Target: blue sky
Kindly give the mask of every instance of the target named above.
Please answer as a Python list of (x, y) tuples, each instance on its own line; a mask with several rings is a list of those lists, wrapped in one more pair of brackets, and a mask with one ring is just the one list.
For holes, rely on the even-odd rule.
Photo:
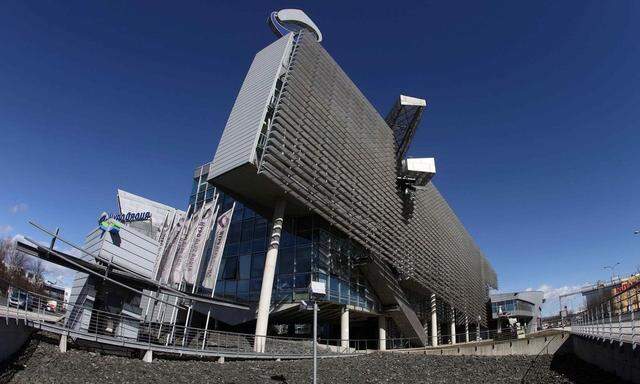
[(394, 2), (335, 3), (241, 2), (31, 2), (9, 1), (0, 13), (0, 159), (2, 166), (0, 201), (0, 236), (26, 235), (43, 238), (26, 223), (30, 218), (48, 227), (60, 226), (64, 236), (80, 244), (101, 211), (114, 209), (117, 187), (178, 207), (186, 206), (193, 168), (211, 159), (236, 94), (255, 52), (275, 39), (265, 23), (270, 10), (302, 6), (324, 32), (324, 46), (384, 116), (399, 93), (427, 98), (428, 108), (409, 155), (436, 157), (438, 170), (435, 182), (496, 269), (503, 291), (543, 287), (550, 295), (610, 275), (602, 266), (620, 262), (616, 272), (630, 274), (640, 265), (640, 237), (632, 234), (640, 224), (640, 128), (640, 42), (640, 5), (636, 2), (425, 2), (401, 5)]

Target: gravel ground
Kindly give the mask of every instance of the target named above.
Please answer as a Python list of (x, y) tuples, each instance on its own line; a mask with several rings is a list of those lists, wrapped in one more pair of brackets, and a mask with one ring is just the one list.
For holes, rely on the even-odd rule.
[[(57, 340), (41, 334), (35, 336), (24, 351), (22, 356), (0, 372), (0, 377), (11, 383), (157, 383), (264, 383), (310, 383), (312, 361), (229, 361), (223, 364), (204, 360), (180, 360), (158, 359), (149, 365), (139, 359), (109, 355), (71, 348), (66, 354), (58, 353)], [(387, 353), (377, 353), (359, 357), (321, 360), (319, 364), (319, 383), (328, 383), (508, 383), (620, 383), (617, 379), (571, 356), (561, 357), (541, 356), (537, 358), (516, 356), (484, 357), (404, 355)]]

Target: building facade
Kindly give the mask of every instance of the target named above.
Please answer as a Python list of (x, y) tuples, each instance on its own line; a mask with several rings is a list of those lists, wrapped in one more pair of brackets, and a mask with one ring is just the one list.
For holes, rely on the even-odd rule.
[(490, 295), (491, 309), (491, 315), (490, 328), (500, 330), (509, 325), (508, 319), (514, 319), (529, 333), (538, 331), (542, 329), (542, 306), (545, 301), (543, 291), (524, 291), (522, 292), (500, 293)]
[(406, 173), (407, 161), (404, 157), (426, 104), (423, 100), (401, 96), (385, 120), (376, 110), (319, 42), (318, 35), (308, 28), (301, 28), (284, 35), (256, 55), (241, 88), (226, 125), (213, 160), (206, 172), (208, 182), (224, 194), (223, 204), (237, 206), (224, 253), (225, 263), (218, 276), (216, 295), (259, 301), (256, 334), (263, 335), (265, 318), (274, 313), (274, 303), (299, 300), (308, 294), (309, 281), (325, 281), (327, 288), (326, 301), (341, 306), (341, 316), (351, 311), (390, 320), (403, 336), (417, 339), (419, 344), (427, 344), (427, 328), (437, 337), (445, 323), (449, 335), (470, 322), (485, 324), (489, 287), (497, 288), (497, 277), (491, 266), (432, 182), (414, 187), (420, 178)]

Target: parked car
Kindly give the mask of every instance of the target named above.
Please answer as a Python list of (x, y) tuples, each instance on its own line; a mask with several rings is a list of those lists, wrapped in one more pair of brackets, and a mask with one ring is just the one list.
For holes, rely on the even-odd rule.
[(9, 298), (9, 306), (11, 307), (15, 307), (19, 309), (27, 309), (28, 306), (30, 301), (29, 299), (29, 295), (25, 292), (17, 291), (14, 290)]

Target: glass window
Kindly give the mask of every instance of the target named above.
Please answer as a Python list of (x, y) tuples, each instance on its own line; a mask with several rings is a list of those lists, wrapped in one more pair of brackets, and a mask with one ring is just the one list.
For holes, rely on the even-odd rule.
[(238, 298), (246, 300), (249, 298), (249, 280), (239, 280), (237, 283), (237, 294)]
[(237, 283), (234, 279), (230, 281), (226, 281), (225, 284), (225, 292), (224, 292), (226, 297), (235, 298), (236, 294)]
[(198, 187), (198, 179), (194, 179), (192, 186), (192, 189), (191, 194), (194, 195), (196, 194)]
[(250, 240), (246, 241), (242, 241), (239, 245), (239, 252), (242, 253), (251, 253), (252, 247), (252, 241)]
[(234, 257), (226, 259), (225, 267), (223, 277), (225, 279), (237, 279), (237, 257)]
[(243, 214), (243, 219), (253, 218), (254, 216), (254, 211), (249, 208), (245, 206)]
[(241, 229), (241, 241), (249, 241), (253, 240), (253, 221), (254, 220), (250, 219), (242, 222)]
[(305, 245), (310, 245), (312, 242), (312, 231), (308, 230), (310, 231), (304, 231), (298, 232), (298, 233), (296, 237), (296, 243), (298, 246)]
[(260, 292), (261, 290), (262, 279), (261, 277), (259, 278), (252, 278), (250, 281), (250, 291), (253, 292)]
[[(222, 206), (222, 211), (221, 213), (227, 212), (228, 210), (232, 208), (234, 201), (230, 196), (228, 196), (224, 195), (224, 198)], [(223, 197), (222, 195), (221, 198)]]
[(233, 213), (231, 221), (235, 223), (236, 222), (241, 222), (242, 220), (242, 216), (243, 210), (241, 206), (237, 203), (236, 204)]
[(295, 277), (294, 287), (298, 289), (306, 289), (309, 287), (310, 283), (310, 276), (309, 272), (304, 274), (296, 274)]
[(289, 274), (293, 273), (294, 269), (294, 259), (295, 249), (292, 248), (288, 249), (283, 249), (279, 251), (277, 262), (278, 266), (277, 270), (279, 274)]
[(295, 237), (293, 236), (292, 225), (291, 220), (285, 220), (284, 223), (280, 241), (280, 247), (289, 247), (295, 245)]
[[(227, 258), (223, 258), (222, 257), (221, 262), (218, 272), (217, 281), (219, 281), (223, 280), (224, 272), (226, 265)], [(218, 292), (223, 292), (218, 290)]]
[(227, 236), (227, 243), (235, 243), (240, 241), (241, 229), (241, 227), (239, 223), (234, 223), (230, 225), (229, 230)]
[(302, 248), (298, 248), (296, 251), (296, 263), (295, 267), (296, 273), (305, 273), (311, 271), (311, 266), (312, 246), (307, 246)]
[(251, 255), (249, 254), (244, 254), (239, 256), (238, 260), (239, 266), (239, 279), (248, 279), (250, 278), (251, 266)]
[(263, 253), (255, 253), (252, 255), (251, 270), (251, 276), (252, 278), (257, 277), (262, 277), (264, 269), (265, 254)]
[(289, 274), (279, 274), (277, 277), (277, 287), (278, 291), (289, 291), (292, 289), (293, 283), (293, 275)]
[(207, 200), (208, 201), (213, 199), (214, 194), (215, 190), (214, 188), (209, 188), (205, 193), (205, 200)]
[(216, 283), (215, 290), (214, 294), (217, 296), (223, 296), (224, 294), (224, 281), (220, 279), (218, 279)]

